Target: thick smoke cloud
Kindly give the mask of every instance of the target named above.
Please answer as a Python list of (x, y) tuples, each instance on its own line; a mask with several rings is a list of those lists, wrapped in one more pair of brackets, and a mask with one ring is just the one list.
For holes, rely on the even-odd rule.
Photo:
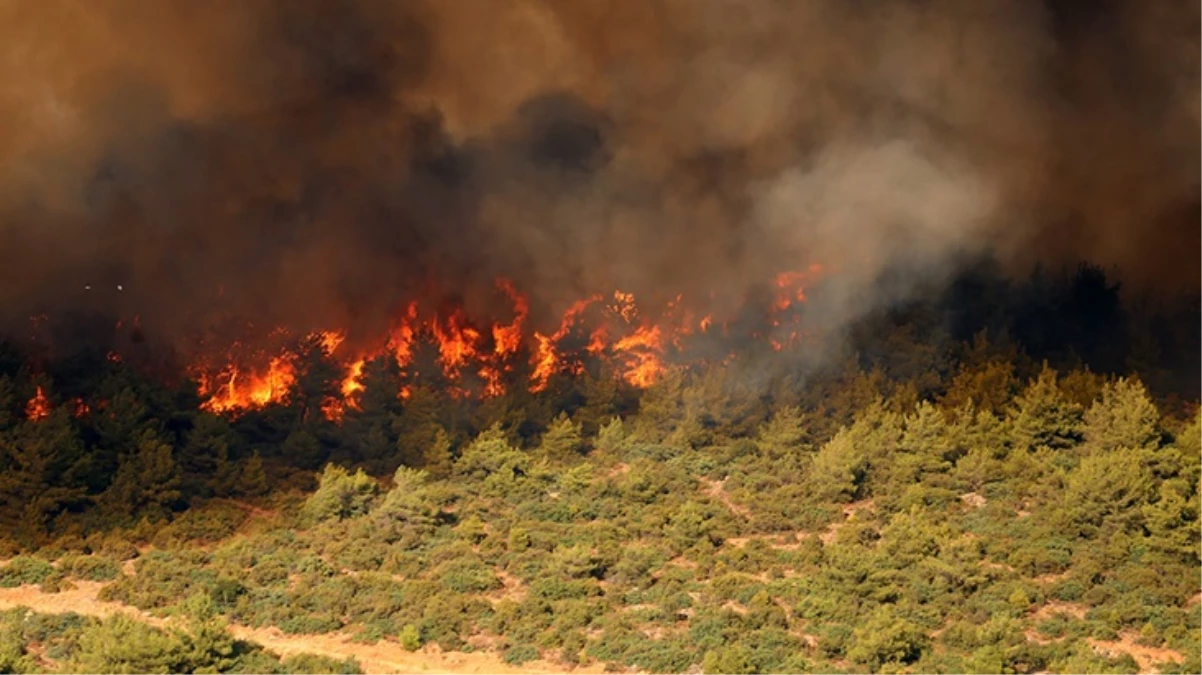
[[(1032, 262), (1087, 259), (1119, 267), (1131, 283), (1197, 288), (1199, 273), (1199, 11), (1196, 3), (911, 0), (894, 2), (641, 0), (394, 2), (116, 0), (100, 3), (48, 1), (4, 4), (0, 56), (6, 85), (0, 100), (0, 304), (18, 321), (33, 312), (105, 304), (181, 336), (206, 330), (221, 316), (252, 315), (265, 325), (346, 326), (365, 335), (384, 326), (405, 298), (453, 295), (472, 309), (495, 307), (494, 277), (506, 275), (532, 296), (532, 319), (545, 325), (574, 298), (619, 287), (655, 302), (683, 293), (714, 293), (716, 305), (732, 307), (776, 272), (818, 262), (839, 272), (815, 319), (832, 328), (954, 270), (977, 253), (991, 252), (1020, 269)], [(887, 270), (909, 280), (882, 297), (875, 279)]]

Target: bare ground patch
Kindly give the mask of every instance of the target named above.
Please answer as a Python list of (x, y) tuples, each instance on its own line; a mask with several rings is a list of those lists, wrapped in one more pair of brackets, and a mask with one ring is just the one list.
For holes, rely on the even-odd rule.
[[(231, 623), (230, 630), (236, 638), (252, 641), (281, 656), (308, 653), (339, 659), (356, 658), (366, 673), (552, 673), (565, 672), (604, 673), (604, 665), (598, 664), (568, 670), (564, 665), (545, 660), (530, 661), (519, 667), (505, 663), (496, 652), (444, 652), (432, 644), (414, 652), (405, 651), (398, 643), (383, 641), (373, 644), (354, 643), (350, 634), (288, 635), (274, 627), (256, 628)], [(117, 602), (102, 601), (96, 596), (105, 583), (77, 581), (74, 588), (57, 593), (47, 593), (32, 585), (0, 589), (0, 609), (10, 609), (23, 606), (38, 612), (55, 614), (71, 612), (103, 618), (118, 613), (123, 613), (152, 625), (162, 627), (170, 622)]]
[(1157, 673), (1156, 664), (1170, 662), (1179, 663), (1185, 659), (1181, 653), (1171, 649), (1145, 646), (1137, 643), (1138, 635), (1133, 632), (1123, 632), (1118, 640), (1106, 641), (1090, 638), (1086, 640), (1098, 654), (1114, 658), (1125, 654), (1131, 656), (1137, 663), (1141, 673)]

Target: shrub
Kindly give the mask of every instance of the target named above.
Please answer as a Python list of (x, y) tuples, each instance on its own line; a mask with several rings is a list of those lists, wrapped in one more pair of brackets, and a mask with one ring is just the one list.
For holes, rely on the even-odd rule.
[(708, 675), (715, 674), (739, 674), (756, 672), (752, 664), (750, 650), (740, 645), (732, 646), (706, 652), (702, 664), (702, 671)]
[(10, 561), (6, 566), (0, 568), (0, 587), (11, 588), (28, 584), (40, 584), (52, 575), (55, 571), (54, 567), (49, 563), (43, 560), (29, 556), (18, 556)]
[(358, 675), (363, 672), (357, 660), (353, 658), (339, 660), (325, 656), (303, 653), (287, 657), (280, 664), (283, 672), (290, 673), (312, 675)]
[(534, 646), (526, 644), (517, 645), (505, 651), (503, 658), (506, 663), (512, 665), (520, 665), (540, 658), (539, 650)]
[(82, 580), (91, 581), (107, 581), (117, 578), (121, 573), (121, 566), (114, 560), (104, 555), (92, 555), (88, 556), (67, 556), (60, 561), (59, 568), (62, 572), (71, 577)]
[(399, 635), (399, 641), (402, 647), (407, 651), (413, 652), (420, 648), (422, 644), (422, 639), (418, 628), (413, 623), (404, 625)]
[(898, 618), (892, 608), (883, 608), (877, 612), (861, 627), (855, 630), (847, 656), (855, 662), (866, 666), (875, 672), (887, 664), (909, 664), (917, 661), (929, 642), (929, 638), (920, 627), (902, 618)]
[(333, 519), (341, 520), (367, 513), (380, 489), (378, 483), (360, 469), (352, 474), (340, 466), (328, 464), (320, 476), (318, 489), (304, 502), (301, 513), (303, 521), (310, 525)]

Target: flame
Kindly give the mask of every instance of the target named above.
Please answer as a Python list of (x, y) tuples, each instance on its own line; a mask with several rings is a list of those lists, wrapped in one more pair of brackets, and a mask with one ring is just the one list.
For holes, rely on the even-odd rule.
[(416, 335), (416, 323), (418, 312), (418, 303), (414, 301), (409, 303), (405, 313), (390, 335), (389, 345), (398, 363), (403, 366), (411, 363), (413, 356), (413, 345)]
[(31, 421), (39, 421), (44, 419), (50, 415), (50, 403), (41, 386), (37, 386), (35, 395), (28, 402), (25, 410), (27, 418)]
[[(556, 373), (579, 374), (585, 369), (584, 356), (610, 364), (616, 376), (631, 387), (646, 388), (660, 379), (672, 363), (710, 363), (711, 356), (688, 358), (689, 336), (704, 334), (728, 335), (730, 316), (719, 317), (705, 310), (705, 299), (677, 295), (657, 309), (639, 306), (633, 293), (615, 289), (610, 296), (592, 295), (573, 302), (563, 313), (553, 333), (527, 329), (531, 305), (509, 280), (497, 279), (497, 290), (511, 303), (508, 318), (483, 321), (460, 306), (441, 306), (436, 312), (416, 300), (406, 303), (379, 349), (357, 344), (348, 350), (346, 333), (340, 329), (314, 333), (326, 355), (340, 363), (343, 373), (339, 394), (323, 403), (326, 418), (339, 422), (348, 408), (357, 408), (365, 361), (382, 353), (390, 354), (408, 378), (396, 395), (407, 400), (415, 389), (413, 377), (433, 374), (414, 371), (419, 342), (437, 350), (437, 366), (450, 384), (450, 396), (501, 396), (512, 383), (515, 363), (524, 348), (529, 348), (531, 373), (525, 386), (534, 393), (543, 391)], [(230, 413), (284, 401), (297, 376), (295, 359), (289, 351), (245, 353), (245, 345), (235, 343), (225, 364), (194, 368), (207, 411)], [(807, 300), (807, 289), (823, 272), (822, 266), (814, 265), (802, 270), (783, 272), (772, 277), (773, 293), (766, 303), (763, 328), (749, 334), (778, 352), (801, 343), (805, 339), (797, 306)], [(275, 329), (268, 339), (286, 339), (287, 331)], [(734, 352), (727, 352), (724, 365), (736, 357)], [(478, 381), (464, 376), (469, 373), (480, 376)]]
[(349, 366), (348, 373), (342, 382), (340, 387), (341, 399), (329, 397), (322, 402), (321, 409), (325, 418), (336, 423), (341, 423), (347, 408), (358, 409), (359, 405), (357, 397), (358, 392), (363, 389), (363, 385), (359, 382), (365, 362), (364, 358), (359, 358)]
[(466, 319), (462, 309), (456, 309), (446, 320), (445, 325), (435, 321), (432, 326), (433, 333), (439, 345), (440, 360), (449, 379), (456, 379), (462, 366), (470, 359), (478, 355), (476, 344), (480, 338), (480, 332), (466, 324)]
[[(213, 390), (201, 408), (217, 413), (234, 411), (240, 409), (262, 407), (270, 403), (281, 401), (295, 381), (295, 369), (290, 360), (280, 356), (271, 359), (265, 373), (248, 372), (244, 375), (235, 365), (229, 368), (227, 380)], [(207, 378), (201, 381), (201, 395), (207, 394)]]
[(498, 285), (506, 294), (514, 304), (514, 318), (511, 323), (504, 325), (495, 325), (492, 330), (495, 354), (499, 356), (505, 356), (516, 352), (521, 345), (523, 337), (522, 332), (522, 326), (529, 313), (528, 301), (513, 286), (508, 280), (498, 280)]
[(546, 388), (549, 378), (556, 372), (563, 368), (562, 358), (555, 348), (556, 344), (566, 336), (586, 309), (592, 304), (601, 300), (602, 296), (596, 295), (573, 303), (565, 313), (556, 332), (549, 337), (535, 331), (534, 336), (537, 343), (534, 372), (531, 377), (532, 384), (530, 388), (532, 392), (542, 391)]
[(607, 334), (603, 325), (594, 330), (590, 336), (590, 341), (586, 348), (589, 353), (595, 355), (600, 355), (605, 351)]
[(615, 354), (624, 354), (627, 367), (622, 376), (630, 384), (637, 387), (647, 387), (654, 383), (664, 371), (665, 367), (660, 357), (663, 348), (661, 330), (657, 325), (650, 328), (641, 327), (633, 334), (620, 340), (612, 346)]
[(363, 385), (359, 382), (366, 359), (360, 358), (351, 364), (348, 375), (343, 381), (341, 387), (341, 393), (345, 398), (350, 399), (363, 389)]
[(343, 333), (336, 331), (322, 331), (316, 334), (326, 354), (331, 354), (341, 345), (345, 338)]
[(814, 264), (803, 270), (782, 272), (776, 276), (775, 283), (778, 290), (774, 306), (775, 310), (782, 311), (792, 306), (795, 301), (803, 303), (807, 300), (806, 287), (824, 270), (820, 264)]

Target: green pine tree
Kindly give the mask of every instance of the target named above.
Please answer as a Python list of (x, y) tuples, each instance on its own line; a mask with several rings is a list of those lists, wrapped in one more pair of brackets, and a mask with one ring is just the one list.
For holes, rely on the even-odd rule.
[(1073, 447), (1081, 441), (1083, 411), (1080, 405), (1070, 400), (1060, 389), (1056, 372), (1045, 363), (1039, 375), (1015, 400), (1010, 411), (1011, 435), (1015, 448), (1029, 450), (1044, 447), (1063, 449)]
[(167, 519), (171, 511), (171, 506), (181, 498), (179, 469), (172, 455), (171, 446), (163, 442), (154, 434), (146, 433), (138, 443), (136, 449), (121, 456), (117, 472), (112, 483), (99, 499), (100, 504), (106, 511), (129, 521), (140, 518), (146, 518), (153, 522)]
[(1141, 382), (1136, 379), (1121, 378), (1104, 386), (1100, 396), (1084, 415), (1083, 437), (1089, 449), (1093, 451), (1109, 452), (1119, 448), (1142, 449), (1153, 449), (1159, 445), (1161, 433), (1159, 427), (1160, 415)]
[(65, 408), (60, 407), (51, 412), (50, 416), (37, 422), (25, 422), (14, 432), (0, 436), (0, 526), (24, 541), (32, 542), (46, 534), (52, 519), (70, 505), (82, 502), (86, 493), (85, 478), (89, 464), (71, 417)]
[(581, 424), (572, 421), (566, 414), (561, 413), (544, 433), (541, 440), (540, 452), (549, 459), (562, 461), (577, 457), (582, 449)]

